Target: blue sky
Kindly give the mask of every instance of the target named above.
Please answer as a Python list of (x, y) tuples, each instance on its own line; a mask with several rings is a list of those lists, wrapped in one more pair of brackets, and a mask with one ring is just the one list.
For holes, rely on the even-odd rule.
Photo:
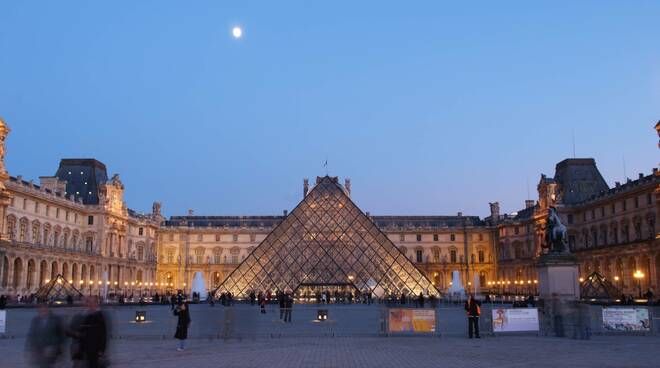
[[(296, 205), (302, 194), (302, 178), (325, 174), (322, 164), (328, 158), (330, 175), (352, 178), (353, 198), (364, 210), (376, 214), (488, 214), (488, 202), (498, 200), (505, 212), (521, 209), (529, 187), (532, 197), (541, 172), (553, 175), (555, 163), (572, 155), (572, 138), (575, 134), (577, 157), (594, 157), (608, 184), (624, 179), (624, 157), (628, 177), (650, 172), (658, 162), (657, 138), (652, 127), (660, 117), (660, 1), (503, 2), (356, 2), (262, 1), (241, 2), (197, 1), (29, 2), (7, 1), (0, 3), (0, 113), (13, 130), (8, 141), (7, 164), (11, 174), (33, 179), (55, 173), (60, 157), (94, 157), (106, 163), (110, 173), (121, 173), (130, 207), (147, 212), (154, 200), (162, 201), (165, 215), (184, 214), (190, 207), (197, 214), (277, 214)], [(231, 27), (243, 26), (244, 38), (232, 39)]]

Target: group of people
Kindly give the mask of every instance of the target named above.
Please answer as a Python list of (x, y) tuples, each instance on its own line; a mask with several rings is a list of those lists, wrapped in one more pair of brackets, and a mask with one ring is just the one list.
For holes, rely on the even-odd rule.
[(87, 311), (74, 316), (65, 324), (62, 318), (52, 313), (46, 304), (39, 304), (37, 314), (31, 322), (26, 343), (26, 350), (30, 362), (37, 367), (53, 367), (58, 360), (64, 356), (64, 345), (66, 338), (70, 338), (70, 358), (74, 367), (88, 367), (93, 368), (107, 366), (108, 329), (110, 325), (106, 316), (99, 308), (97, 297), (90, 297), (86, 299)]

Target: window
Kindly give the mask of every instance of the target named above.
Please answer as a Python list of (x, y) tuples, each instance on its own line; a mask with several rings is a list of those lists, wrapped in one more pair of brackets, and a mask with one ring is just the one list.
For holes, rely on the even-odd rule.
[(479, 233), (478, 236), (479, 241), (483, 241), (484, 239), (484, 235), (481, 233)]
[(433, 237), (433, 241), (437, 241), (435, 242), (439, 241), (439, 238), (438, 234), (434, 234)]
[(575, 247), (575, 235), (569, 235), (568, 238), (569, 247), (572, 251)]
[(399, 236), (399, 240), (402, 242), (405, 241), (405, 236), (404, 234), (400, 234)]
[(479, 263), (484, 263), (485, 261), (485, 254), (483, 250), (479, 250), (478, 253), (478, 259)]
[(614, 214), (616, 213), (616, 208), (615, 203), (612, 203), (611, 206), (611, 213)]
[(519, 234), (519, 228), (520, 227), (516, 226), (514, 228), (514, 234), (517, 235)]
[(255, 242), (256, 240), (256, 234), (250, 234), (250, 242)]
[(60, 215), (60, 208), (56, 208), (56, 218), (59, 219)]
[(27, 199), (23, 199), (23, 203), (22, 208), (24, 210), (26, 210), (27, 204)]
[(202, 234), (198, 234), (197, 236), (197, 240), (198, 242), (202, 242), (203, 240), (203, 236)]
[(605, 217), (605, 209), (606, 208), (602, 207), (600, 209), (601, 214), (600, 215), (601, 217)]
[(639, 197), (637, 196), (635, 196), (634, 200), (634, 204), (635, 208), (639, 208)]
[(215, 240), (216, 242), (220, 242), (221, 238), (220, 234), (216, 234), (215, 236)]
[(144, 232), (144, 230), (141, 226), (138, 230), (138, 234), (139, 236), (143, 236)]
[(436, 249), (438, 248), (434, 249), (433, 250), (433, 262), (435, 263), (439, 263), (440, 261), (440, 249)]
[(595, 213), (595, 209), (592, 209), (591, 212), (591, 219), (594, 220), (596, 218)]
[(239, 236), (238, 234), (233, 234), (233, 242), (238, 242)]
[(8, 236), (10, 240), (14, 240), (15, 238), (15, 220), (13, 217), (9, 217), (7, 220), (7, 230)]
[(39, 229), (39, 224), (35, 224), (33, 225), (32, 226), (32, 244), (39, 244), (41, 241), (41, 239), (39, 239), (39, 235), (41, 235)]
[(568, 224), (573, 224), (573, 216), (572, 214), (568, 214), (567, 216), (567, 220)]
[(646, 197), (647, 205), (651, 205), (652, 203), (652, 197), (651, 193), (647, 193)]
[(48, 205), (46, 205), (46, 217), (49, 217), (50, 213), (50, 206)]
[(94, 223), (94, 216), (88, 216), (88, 225), (93, 225)]
[(85, 239), (85, 249), (88, 253), (92, 253), (92, 247), (94, 244), (94, 239), (90, 238), (92, 237), (87, 237), (87, 239)]
[(167, 253), (167, 263), (171, 264), (174, 263), (174, 250), (168, 250)]
[(196, 258), (196, 262), (197, 264), (201, 264), (203, 263), (204, 249), (196, 249), (195, 252)]
[(622, 203), (623, 211), (626, 211), (627, 209), (627, 201), (625, 198)]
[(455, 234), (450, 234), (450, 239), (451, 241), (455, 241), (456, 239), (456, 238)]
[(144, 247), (142, 245), (138, 245), (137, 250), (137, 259), (140, 261), (142, 261), (144, 257)]
[(456, 263), (457, 259), (457, 251), (455, 249), (451, 249), (450, 252), (450, 262), (452, 263)]
[(170, 233), (168, 239), (169, 237), (169, 241), (174, 241), (174, 234)]
[(221, 262), (221, 249), (214, 249), (213, 253), (214, 257), (214, 263), (216, 264), (220, 264)]
[(65, 221), (69, 221), (69, 213), (67, 210), (65, 213)]
[(422, 236), (421, 234), (417, 234), (416, 236), (416, 240), (419, 242), (422, 241)]
[(422, 263), (423, 261), (423, 251), (421, 250), (416, 250), (416, 262), (418, 263)]
[(19, 227), (19, 241), (21, 242), (25, 242), (26, 240), (27, 226), (27, 222), (25, 221), (21, 221)]

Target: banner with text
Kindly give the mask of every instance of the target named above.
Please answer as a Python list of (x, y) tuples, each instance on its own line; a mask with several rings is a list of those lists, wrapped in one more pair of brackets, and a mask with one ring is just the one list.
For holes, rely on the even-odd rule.
[(644, 308), (603, 308), (602, 312), (603, 324), (603, 329), (607, 331), (650, 331), (650, 323), (648, 309)]
[(415, 309), (395, 308), (393, 309), (389, 309), (389, 316), (388, 321), (390, 333), (431, 333), (435, 332), (436, 319), (435, 310), (431, 309)]
[(538, 308), (517, 308), (513, 309), (503, 308), (497, 308), (492, 310), (492, 314), (493, 332), (520, 332), (539, 331)]

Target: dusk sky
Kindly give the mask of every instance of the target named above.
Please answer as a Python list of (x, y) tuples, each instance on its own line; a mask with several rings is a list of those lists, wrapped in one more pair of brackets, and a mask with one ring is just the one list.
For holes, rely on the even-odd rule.
[[(352, 178), (353, 199), (365, 211), (382, 215), (488, 215), (488, 202), (499, 201), (505, 213), (521, 209), (529, 193), (533, 199), (541, 172), (553, 176), (556, 163), (573, 155), (573, 135), (577, 157), (593, 157), (610, 187), (625, 176), (635, 178), (640, 171), (648, 175), (660, 160), (654, 124), (660, 119), (660, 1), (533, 2), (471, 2), (461, 5), (430, 2), (256, 1), (245, 2), (117, 1), (107, 2), (3, 1), (0, 5), (0, 114), (11, 128), (6, 159), (10, 175), (32, 179), (55, 174), (60, 158), (93, 157), (107, 164), (109, 174), (120, 173), (130, 208), (150, 212), (152, 201), (162, 201), (164, 215), (183, 215), (190, 208), (200, 215), (273, 215), (294, 207), (302, 197), (302, 178), (326, 174), (322, 163), (327, 159), (330, 175)], [(233, 26), (243, 27), (243, 38), (232, 38)]]

